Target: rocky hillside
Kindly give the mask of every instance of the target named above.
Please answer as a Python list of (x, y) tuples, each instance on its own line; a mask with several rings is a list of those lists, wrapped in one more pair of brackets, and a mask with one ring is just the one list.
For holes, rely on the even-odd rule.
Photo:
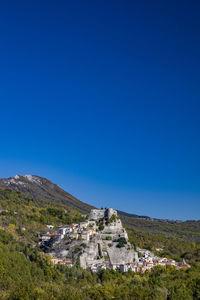
[[(49, 202), (57, 203), (65, 205), (65, 206), (77, 209), (80, 213), (89, 213), (92, 208), (94, 207), (79, 200), (67, 192), (62, 189), (57, 185), (46, 179), (42, 177), (34, 175), (16, 175), (6, 179), (0, 179), (0, 189), (9, 189), (13, 191), (19, 191), (24, 193), (34, 198), (37, 198), (45, 200)], [(153, 219), (146, 216), (139, 216), (135, 214), (129, 214), (121, 211), (117, 211), (124, 225), (142, 232), (150, 234), (155, 234), (167, 238), (173, 238), (183, 240), (196, 241), (194, 242), (200, 243), (200, 221), (189, 221), (183, 222), (158, 219)]]
[[(39, 199), (17, 191), (6, 190), (0, 189), (0, 230), (11, 233), (17, 240), (27, 242), (32, 244), (38, 241), (38, 233), (47, 231), (47, 225), (50, 224), (56, 226), (67, 224), (78, 223), (84, 219), (78, 211), (71, 206), (62, 204), (56, 202)], [(168, 224), (157, 221), (146, 220), (138, 218), (129, 218), (128, 221), (129, 225), (126, 229), (128, 233), (130, 242), (134, 245), (143, 248), (151, 249), (154, 251), (159, 248), (162, 249), (163, 253), (159, 253), (160, 257), (162, 255), (170, 257), (180, 261), (183, 257), (190, 263), (200, 262), (200, 248), (199, 244), (200, 232), (200, 222), (195, 221), (191, 222), (183, 222), (179, 224)], [(124, 226), (125, 225), (127, 217), (120, 217)], [(153, 234), (149, 232), (155, 232)]]
[(133, 246), (129, 241), (127, 233), (123, 227), (120, 219), (117, 214), (117, 211), (110, 208), (108, 209), (95, 209), (91, 210), (89, 217), (82, 222), (66, 226), (59, 227), (50, 235), (45, 235), (41, 237), (40, 247), (46, 252), (49, 253), (52, 259), (61, 260), (60, 262), (65, 264), (66, 259), (70, 260), (70, 263), (75, 265), (80, 258), (80, 266), (85, 269), (96, 271), (102, 269), (116, 269), (120, 264), (124, 266), (129, 264), (129, 269), (130, 269), (135, 258), (138, 258), (137, 254)]
[(0, 179), (0, 189), (10, 189), (13, 191), (19, 191), (29, 195), (30, 196), (35, 198), (39, 198), (45, 200), (62, 204), (75, 208), (83, 213), (87, 213), (94, 207), (82, 202), (67, 192), (62, 189), (57, 185), (45, 178), (34, 175), (16, 175), (9, 178), (4, 179)]

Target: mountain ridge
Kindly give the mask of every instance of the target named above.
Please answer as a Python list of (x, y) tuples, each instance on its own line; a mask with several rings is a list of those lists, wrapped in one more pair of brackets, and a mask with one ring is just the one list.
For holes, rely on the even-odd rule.
[[(8, 178), (0, 179), (0, 189), (5, 189), (26, 194), (36, 199), (41, 199), (47, 202), (58, 203), (66, 206), (66, 207), (75, 209), (82, 214), (89, 214), (90, 210), (96, 207), (89, 204), (83, 202), (79, 200), (49, 180), (45, 178), (35, 175), (17, 175)], [(173, 238), (181, 240), (187, 240), (194, 241), (198, 243), (200, 242), (200, 221), (179, 221), (160, 219), (151, 218), (146, 216), (139, 216), (135, 214), (128, 213), (121, 211), (117, 211), (120, 217), (124, 226), (131, 228), (147, 234), (155, 234), (162, 237), (167, 238)]]
[[(40, 198), (49, 201), (53, 201), (71, 206), (77, 209), (82, 213), (89, 213), (91, 209), (95, 207), (78, 199), (74, 196), (66, 191), (57, 184), (54, 183), (48, 179), (37, 175), (17, 175), (7, 178), (0, 178), (0, 189), (6, 189), (8, 188), (14, 191), (19, 191), (28, 194), (33, 197)], [(175, 220), (156, 218), (151, 217), (144, 215), (139, 215), (132, 213), (128, 213), (117, 209), (118, 214), (123, 217), (130, 219), (135, 218), (168, 223), (179, 223), (184, 221), (179, 220)]]
[(94, 206), (90, 205), (79, 200), (75, 197), (61, 188), (56, 184), (45, 178), (37, 175), (16, 175), (12, 177), (0, 179), (0, 189), (10, 189), (14, 191), (18, 191), (29, 195), (36, 198), (40, 198), (47, 201), (54, 202), (71, 206), (77, 209), (82, 213), (88, 213)]
[[(79, 200), (70, 194), (61, 189), (60, 187), (47, 179), (36, 175), (17, 175), (4, 179), (0, 179), (0, 195), (8, 195), (6, 197), (2, 196), (0, 203), (3, 210), (3, 214), (10, 214), (11, 220), (9, 220), (7, 216), (4, 221), (9, 223), (13, 218), (19, 218), (19, 223), (22, 224), (20, 214), (15, 216), (18, 210), (14, 209), (16, 200), (19, 208), (27, 203), (29, 205), (30, 200), (36, 208), (33, 209), (38, 213), (29, 213), (25, 205), (25, 211), (26, 213), (23, 218), (28, 219), (39, 220), (39, 224), (51, 224), (51, 218), (58, 218), (56, 222), (67, 219), (68, 221), (73, 219), (75, 214), (80, 217), (84, 217), (83, 214), (87, 216), (90, 211), (94, 207)], [(118, 214), (130, 237), (132, 243), (144, 248), (163, 249), (174, 255), (183, 255), (186, 251), (191, 257), (191, 252), (197, 261), (198, 259), (198, 250), (195, 245), (200, 245), (200, 221), (188, 221), (180, 222), (167, 220), (157, 219), (119, 211)], [(11, 207), (11, 211), (6, 211), (9, 206)], [(20, 204), (20, 199), (24, 199), (23, 203)], [(4, 206), (2, 201), (6, 204)], [(16, 220), (13, 220), (14, 224)], [(36, 227), (34, 231), (37, 231)]]
[[(29, 195), (36, 198), (40, 198), (48, 201), (52, 201), (71, 206), (77, 209), (82, 213), (89, 213), (91, 209), (95, 207), (80, 200), (75, 197), (51, 181), (43, 177), (36, 175), (17, 175), (7, 178), (0, 178), (0, 189), (10, 189), (14, 191), (19, 191)], [(152, 219), (147, 216), (142, 216), (121, 211), (122, 210), (117, 210), (120, 216), (135, 218)]]

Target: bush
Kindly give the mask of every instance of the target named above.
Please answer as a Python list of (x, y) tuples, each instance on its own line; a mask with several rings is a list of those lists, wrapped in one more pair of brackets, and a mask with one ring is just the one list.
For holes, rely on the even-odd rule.
[(104, 225), (100, 224), (98, 228), (100, 232), (101, 231), (104, 229)]
[(120, 248), (126, 246), (124, 245), (128, 243), (127, 242), (125, 238), (123, 237), (122, 237), (117, 240), (118, 244), (117, 247)]
[(75, 247), (74, 253), (77, 253), (81, 251), (81, 249), (82, 248), (78, 247), (76, 249)]

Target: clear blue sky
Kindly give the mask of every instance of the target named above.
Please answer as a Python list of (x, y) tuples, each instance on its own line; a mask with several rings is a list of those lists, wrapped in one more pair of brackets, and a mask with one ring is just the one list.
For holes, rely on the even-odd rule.
[(104, 206), (114, 207), (132, 213), (143, 214), (155, 217), (175, 219), (200, 219), (200, 18), (200, 1), (117, 1), (86, 1), (36, 1), (19, 1), (1, 1), (0, 6), (0, 177), (8, 177), (17, 174), (35, 174), (49, 178), (80, 199), (99, 207)]

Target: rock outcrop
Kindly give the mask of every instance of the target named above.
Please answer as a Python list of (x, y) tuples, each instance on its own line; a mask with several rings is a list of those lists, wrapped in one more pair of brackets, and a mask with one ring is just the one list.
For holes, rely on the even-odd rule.
[(118, 265), (130, 263), (134, 261), (135, 252), (132, 246), (128, 240), (128, 236), (126, 231), (123, 227), (120, 219), (117, 214), (117, 211), (111, 208), (107, 209), (103, 209), (99, 210), (97, 209), (92, 209), (89, 216), (89, 222), (95, 219), (97, 228), (96, 234), (91, 237), (87, 244), (87, 247), (82, 255), (81, 254), (80, 260), (81, 266), (84, 267), (90, 268), (98, 263), (106, 266), (112, 268), (112, 265)]
[[(58, 231), (58, 237), (56, 232), (55, 236), (49, 250), (52, 256), (61, 257), (66, 256), (74, 260), (74, 262), (80, 259), (80, 264), (82, 268), (93, 270), (97, 266), (99, 267), (97, 268), (114, 269), (122, 265), (133, 263), (135, 256), (135, 252), (132, 246), (129, 242), (127, 232), (123, 227), (120, 219), (117, 214), (116, 210), (111, 208), (107, 209), (92, 209), (88, 219), (78, 224), (73, 224), (67, 228), (61, 227)], [(64, 238), (63, 236), (63, 232), (65, 232)]]
[(117, 216), (117, 211), (111, 208), (107, 208), (109, 209), (92, 209), (90, 212), (89, 216), (89, 220), (98, 220), (102, 218), (108, 217), (109, 220), (112, 216), (113, 215)]

